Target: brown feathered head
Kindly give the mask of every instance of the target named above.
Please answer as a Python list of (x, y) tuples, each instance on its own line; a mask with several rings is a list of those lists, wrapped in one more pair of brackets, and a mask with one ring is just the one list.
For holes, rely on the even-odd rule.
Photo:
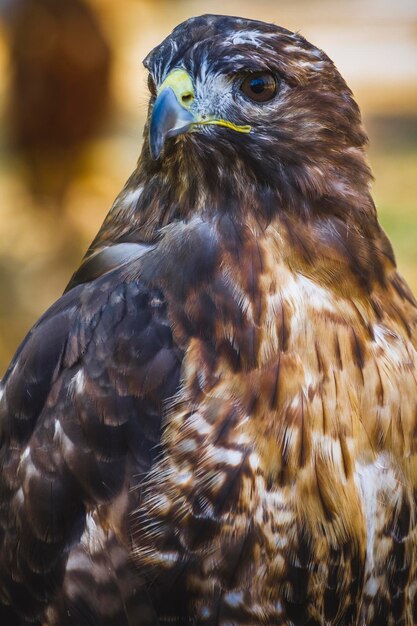
[(391, 247), (378, 225), (375, 208), (370, 192), (371, 175), (365, 152), (367, 138), (362, 126), (360, 112), (351, 91), (328, 56), (301, 36), (273, 24), (229, 16), (203, 15), (184, 22), (145, 58), (144, 64), (149, 71), (150, 102), (142, 152), (136, 169), (111, 211), (89, 253), (111, 242), (157, 241), (160, 228), (176, 220), (200, 215), (225, 216), (236, 224), (243, 224), (254, 217), (262, 229), (278, 218), (287, 231), (293, 248), (307, 266), (317, 264), (317, 251), (326, 249), (334, 264), (341, 255), (367, 290), (374, 280), (384, 283), (384, 259), (394, 260)]
[(193, 209), (202, 204), (213, 204), (228, 211), (238, 205), (253, 203), (267, 213), (283, 208), (307, 212), (320, 200), (321, 210), (326, 210), (330, 198), (341, 197), (343, 205), (351, 204), (352, 182), (361, 193), (367, 192), (370, 174), (362, 152), (367, 139), (361, 124), (359, 110), (348, 87), (328, 56), (297, 34), (275, 25), (236, 17), (205, 15), (185, 22), (147, 56), (144, 63), (148, 70), (151, 95), (149, 119), (145, 132), (142, 166), (147, 175), (163, 174), (175, 189), (179, 200)]

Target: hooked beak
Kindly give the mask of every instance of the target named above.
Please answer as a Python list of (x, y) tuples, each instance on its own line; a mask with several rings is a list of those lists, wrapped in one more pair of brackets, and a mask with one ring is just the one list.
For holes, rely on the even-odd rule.
[(149, 140), (150, 152), (153, 159), (157, 160), (161, 153), (166, 139), (179, 135), (198, 125), (216, 125), (225, 127), (240, 133), (250, 133), (252, 126), (244, 125), (238, 125), (230, 121), (209, 116), (198, 116), (190, 110), (194, 100), (194, 89), (190, 75), (184, 69), (177, 69), (170, 72), (160, 87), (152, 112), (149, 129)]
[(150, 124), (149, 135), (150, 150), (152, 158), (156, 160), (160, 156), (164, 143), (167, 138), (176, 136), (187, 131), (196, 120), (194, 116), (187, 107), (179, 103), (186, 102), (190, 105), (194, 99), (194, 91), (190, 76), (183, 70), (177, 69), (170, 73), (160, 87), (158, 95), (153, 108)]
[(156, 99), (153, 110), (150, 125), (149, 135), (151, 156), (155, 161), (159, 157), (166, 139), (166, 138), (176, 136), (187, 131), (195, 120), (193, 115), (186, 109), (180, 105), (172, 87), (166, 87)]

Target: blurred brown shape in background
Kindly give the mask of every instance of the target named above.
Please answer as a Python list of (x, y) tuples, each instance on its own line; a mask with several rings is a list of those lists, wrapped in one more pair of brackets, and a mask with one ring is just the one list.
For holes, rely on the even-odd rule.
[(76, 216), (83, 212), (88, 201), (83, 194), (75, 191), (80, 180), (90, 180), (95, 174), (96, 162), (90, 158), (91, 145), (106, 132), (113, 114), (111, 83), (112, 50), (93, 7), (86, 0), (0, 0), (0, 45), (2, 34), (5, 48), (0, 47), (0, 66), (3, 59), (5, 72), (0, 71), (0, 97), (3, 88), (4, 97), (0, 112), (0, 260), (0, 375), (19, 342), (38, 315), (62, 292), (73, 268), (77, 266), (86, 246), (82, 225)]
[(9, 41), (11, 72), (10, 98), (7, 115), (10, 142), (24, 160), (30, 189), (34, 194), (51, 197), (57, 201), (53, 206), (58, 206), (72, 178), (85, 142), (99, 130), (109, 111), (111, 52), (107, 42), (92, 9), (83, 0), (16, 0), (8, 6), (5, 16)]

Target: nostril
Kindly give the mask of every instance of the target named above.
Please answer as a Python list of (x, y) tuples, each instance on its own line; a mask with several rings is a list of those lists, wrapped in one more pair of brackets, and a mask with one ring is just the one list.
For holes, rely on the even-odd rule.
[(193, 99), (193, 94), (190, 92), (188, 92), (183, 94), (181, 99), (182, 101), (182, 103), (186, 104), (190, 103)]

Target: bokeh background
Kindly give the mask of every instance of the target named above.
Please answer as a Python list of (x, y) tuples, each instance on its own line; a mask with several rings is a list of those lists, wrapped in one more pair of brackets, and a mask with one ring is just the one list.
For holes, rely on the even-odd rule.
[(209, 12), (244, 16), (271, 21), (300, 32), (330, 55), (353, 90), (361, 108), (370, 140), (370, 160), (375, 175), (374, 194), (382, 223), (393, 242), (401, 272), (417, 292), (417, 0), (242, 0), (0, 0), (0, 376), (21, 339), (41, 313), (60, 295), (114, 199), (136, 163), (147, 104), (146, 75), (140, 63), (148, 51), (172, 30), (177, 23), (191, 16)]

